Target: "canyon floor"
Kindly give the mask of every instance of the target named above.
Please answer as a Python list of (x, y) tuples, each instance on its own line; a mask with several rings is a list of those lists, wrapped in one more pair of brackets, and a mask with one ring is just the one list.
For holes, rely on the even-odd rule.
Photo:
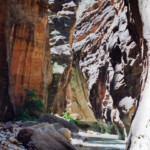
[[(79, 133), (75, 133), (71, 135), (73, 136), (69, 136), (66, 133), (67, 130), (63, 130), (63, 135), (66, 135), (65, 137), (70, 138), (68, 139), (71, 143), (76, 149), (77, 150), (124, 150), (125, 148), (125, 144), (126, 142), (122, 140), (118, 140), (118, 136), (117, 135), (103, 134), (99, 133), (101, 132), (96, 132), (89, 130), (85, 131), (81, 130), (79, 130)], [(32, 145), (27, 147), (24, 146), (22, 142), (19, 142), (17, 137), (19, 130), (20, 130), (25, 127), (30, 127), (34, 128), (36, 125), (36, 131), (38, 130), (43, 133), (44, 131), (53, 130), (53, 126), (51, 129), (51, 124), (49, 129), (49, 123), (44, 123), (40, 124), (36, 122), (32, 122), (28, 121), (26, 122), (19, 122), (13, 123), (9, 122), (5, 124), (3, 123), (1, 123), (0, 134), (0, 150), (36, 150), (36, 148), (33, 148)], [(56, 130), (52, 132), (54, 133), (52, 134), (57, 134)], [(38, 141), (40, 142), (42, 142), (44, 141), (42, 137), (42, 141)], [(26, 136), (27, 135), (26, 133), (22, 136)], [(52, 125), (55, 126), (55, 124)], [(57, 126), (59, 125), (57, 124), (56, 124)], [(47, 140), (46, 143), (48, 142), (49, 143)], [(46, 148), (42, 149), (45, 150), (45, 149)], [(44, 130), (41, 129), (43, 128)], [(52, 143), (55, 144), (57, 143)]]

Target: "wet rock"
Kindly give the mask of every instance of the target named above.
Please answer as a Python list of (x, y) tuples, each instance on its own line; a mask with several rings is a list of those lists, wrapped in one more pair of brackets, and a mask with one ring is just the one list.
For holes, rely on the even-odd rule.
[(82, 136), (77, 133), (71, 133), (71, 138), (73, 139), (77, 139), (83, 141), (87, 141), (87, 138)]

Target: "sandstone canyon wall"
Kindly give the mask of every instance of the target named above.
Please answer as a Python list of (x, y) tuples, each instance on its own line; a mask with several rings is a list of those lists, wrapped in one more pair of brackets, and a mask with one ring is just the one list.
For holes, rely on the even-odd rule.
[(129, 132), (132, 117), (134, 114), (135, 109), (141, 93), (141, 75), (142, 75), (145, 57), (145, 51), (141, 51), (143, 46), (143, 50), (146, 50), (145, 42), (142, 38), (142, 25), (139, 14), (138, 9), (138, 2), (128, 2), (121, 0), (117, 1), (103, 0), (94, 1), (88, 5), (85, 10), (82, 14), (77, 20), (75, 30), (73, 37), (73, 44), (72, 48), (74, 53), (75, 64), (79, 69), (80, 67), (83, 74), (84, 80), (87, 84), (88, 88), (87, 87), (88, 92), (87, 96), (89, 99), (92, 106), (91, 106), (103, 132), (113, 133), (115, 129), (120, 136), (120, 138), (124, 138), (125, 134)]
[[(74, 53), (74, 58), (79, 64), (79, 68), (81, 68), (85, 81), (87, 81), (89, 97), (95, 116), (100, 124), (102, 131), (112, 133), (115, 128), (121, 138), (124, 138), (125, 134), (129, 134), (129, 141), (127, 149), (138, 150), (148, 150), (150, 146), (149, 143), (149, 103), (149, 41), (149, 15), (150, 1), (143, 0), (135, 1), (131, 0), (127, 1), (119, 0), (104, 0), (106, 1), (100, 0), (98, 1), (94, 0), (92, 4), (88, 5), (83, 13), (77, 20), (73, 40), (73, 44), (72, 48)], [(132, 120), (133, 118), (133, 122), (130, 130)]]
[[(141, 92), (142, 81), (141, 77), (143, 74), (145, 63), (145, 57), (147, 48), (145, 40), (142, 37), (142, 23), (140, 17), (138, 6), (138, 2), (118, 0), (114, 1), (106, 0), (93, 0), (80, 3), (78, 9), (75, 1), (60, 2), (52, 1), (50, 4), (50, 9), (51, 13), (50, 18), (50, 40), (53, 68), (53, 79), (51, 84), (49, 87), (49, 98), (48, 111), (60, 114), (64, 111), (66, 107), (73, 113), (78, 113), (81, 119), (85, 121), (95, 121), (95, 117), (101, 126), (102, 132), (107, 132), (112, 133), (116, 130), (120, 137), (120, 138), (124, 138), (129, 132), (132, 118), (139, 100)], [(77, 18), (75, 21), (75, 15), (78, 14)], [(72, 39), (72, 34), (74, 31), (73, 40)]]
[(1, 78), (0, 83), (0, 106), (1, 114), (0, 112), (1, 119), (9, 120), (13, 118), (14, 111), (14, 107), (22, 105), (24, 103), (25, 95), (24, 88), (35, 89), (39, 90), (37, 96), (41, 98), (46, 105), (47, 103), (47, 96), (48, 98), (47, 88), (51, 81), (51, 74), (49, 44), (49, 29), (47, 9), (48, 9), (48, 2), (41, 0), (26, 0), (22, 1), (18, 0), (10, 0), (6, 1), (0, 0), (0, 9), (1, 13), (0, 22), (1, 22), (0, 27), (1, 32), (0, 36), (0, 74)]
[(11, 95), (10, 78), (10, 57), (9, 40), (9, 20), (8, 20), (10, 13), (9, 15), (10, 4), (9, 0), (4, 1), (2, 0), (0, 2), (0, 120), (5, 119), (3, 120), (8, 119), (8, 120), (13, 118), (14, 116), (14, 115), (13, 96)]
[(56, 113), (61, 115), (65, 110), (67, 102), (67, 88), (71, 78), (72, 57), (71, 45), (72, 41), (71, 36), (72, 38), (72, 33), (76, 19), (75, 20), (76, 17), (77, 1), (70, 0), (64, 1), (66, 0), (59, 1), (59, 2), (55, 0), (49, 2), (50, 12), (49, 20), (50, 28), (50, 44), (51, 58), (53, 69), (53, 78), (52, 82), (49, 87), (49, 93), (47, 110), (50, 112)]
[[(150, 135), (149, 137), (150, 131), (150, 126), (149, 122), (150, 118), (150, 103), (149, 99), (150, 93), (150, 71), (149, 67), (150, 63), (150, 54), (149, 56), (150, 44), (149, 38), (150, 32), (150, 21), (149, 17), (150, 11), (150, 1), (148, 0), (138, 0), (138, 6), (142, 22), (142, 27), (143, 33), (142, 31), (143, 41), (144, 39), (147, 47), (147, 51), (146, 51), (144, 56), (146, 59), (145, 63), (141, 80), (142, 80), (142, 85), (141, 96), (140, 96), (138, 108), (132, 123), (130, 132), (128, 145), (127, 150), (148, 150), (150, 147)], [(141, 53), (144, 49), (142, 46), (141, 51)]]
[(48, 95), (47, 87), (49, 86), (51, 79), (50, 57), (49, 46), (49, 34), (48, 15), (47, 13), (48, 3), (42, 0), (25, 0), (23, 1), (15, 0), (12, 5), (13, 13), (12, 11), (13, 16), (12, 17), (13, 21), (11, 33), (10, 38), (11, 44), (10, 49), (11, 47), (11, 82), (13, 90), (15, 101), (15, 106), (23, 104), (25, 91), (24, 93), (24, 88), (35, 89), (38, 91), (37, 96), (43, 100), (46, 105), (47, 101)]
[(60, 1), (62, 2), (54, 1), (50, 1), (49, 6), (50, 4), (50, 15), (49, 19), (50, 29), (50, 47), (53, 69), (53, 78), (52, 82), (49, 87), (48, 92), (49, 90), (49, 96), (47, 110), (49, 112), (56, 113), (60, 115), (64, 112), (66, 108), (72, 112), (70, 113), (75, 113), (79, 114), (80, 118), (85, 121), (96, 121), (93, 113), (91, 109), (88, 105), (89, 101), (88, 96), (88, 92), (87, 85), (82, 74), (81, 70), (78, 65), (78, 61), (77, 61), (73, 59), (74, 55), (72, 49), (72, 36), (74, 31), (76, 20), (76, 14), (78, 10), (78, 1), (76, 0), (68, 0), (66, 1)]

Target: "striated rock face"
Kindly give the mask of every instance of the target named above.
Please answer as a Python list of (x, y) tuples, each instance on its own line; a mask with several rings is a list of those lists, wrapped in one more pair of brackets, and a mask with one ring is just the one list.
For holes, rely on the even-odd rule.
[(66, 108), (70, 110), (72, 112), (70, 113), (75, 113), (79, 114), (80, 118), (85, 121), (96, 121), (94, 115), (92, 111), (88, 105), (89, 100), (88, 97), (88, 91), (86, 82), (84, 82), (84, 78), (82, 74), (81, 70), (78, 65), (78, 61), (74, 60), (73, 61), (72, 44), (72, 34), (73, 34), (76, 21), (76, 16), (78, 5), (78, 1), (76, 0), (68, 0), (66, 1), (49, 1), (50, 7), (50, 15), (49, 19), (50, 27), (50, 47), (53, 69), (53, 78), (52, 82), (49, 87), (48, 92), (49, 90), (49, 95), (47, 111), (50, 112), (56, 113), (61, 115), (65, 110)]
[(48, 14), (47, 16), (47, 5), (46, 1), (40, 0), (27, 0), (21, 1), (17, 0), (13, 2), (12, 7), (13, 11), (13, 15), (11, 19), (13, 19), (12, 29), (11, 34), (10, 40), (11, 44), (11, 77), (12, 81), (11, 83), (13, 90), (15, 101), (15, 105), (19, 105), (23, 104), (24, 97), (25, 91), (24, 93), (24, 88), (37, 89), (38, 93), (38, 97), (42, 98), (46, 105), (48, 94), (47, 87), (49, 86), (51, 79), (51, 71), (50, 64), (51, 64), (50, 60), (49, 45), (48, 41), (49, 37)]
[(139, 14), (140, 12), (139, 19), (141, 16), (142, 24), (144, 26), (141, 26), (143, 39), (145, 42), (147, 48), (145, 50), (143, 47), (143, 43), (142, 45), (141, 52), (145, 54), (143, 55), (146, 59), (146, 60), (143, 66), (144, 69), (143, 70), (141, 81), (142, 81), (142, 89), (140, 98), (138, 106), (137, 111), (133, 120), (130, 132), (130, 136), (128, 145), (127, 150), (148, 150), (150, 147), (150, 123), (149, 125), (150, 117), (150, 103), (149, 99), (150, 95), (150, 65), (149, 67), (150, 63), (150, 37), (149, 39), (150, 33), (150, 20), (148, 16), (149, 16), (150, 10), (150, 0), (138, 0), (136, 2), (139, 7), (138, 6)]
[(24, 88), (34, 89), (33, 88), (38, 90), (37, 96), (41, 98), (47, 105), (47, 96), (48, 98), (47, 88), (51, 81), (51, 70), (50, 66), (51, 64), (50, 59), (49, 44), (48, 39), (49, 41), (49, 29), (47, 9), (48, 3), (46, 0), (26, 0), (22, 1), (18, 0), (1, 1), (0, 2), (0, 48), (0, 94), (0, 120), (9, 120), (13, 118), (14, 114), (14, 106), (19, 106), (23, 104), (25, 93)]
[(53, 78), (52, 82), (49, 87), (48, 91), (49, 91), (48, 103), (48, 107), (47, 108), (48, 112), (51, 112), (60, 114), (65, 111), (66, 105), (68, 100), (67, 93), (67, 88), (71, 78), (72, 58), (72, 52), (71, 47), (72, 41), (72, 37), (74, 26), (76, 19), (76, 12), (77, 6), (78, 4), (76, 0), (70, 0), (64, 1), (66, 0), (59, 1), (53, 0), (55, 1), (49, 1), (50, 13), (49, 21), (50, 27), (50, 48), (52, 61), (53, 69)]
[(89, 99), (91, 103), (93, 111), (101, 126), (103, 132), (108, 132), (112, 133), (115, 127), (117, 132), (120, 136), (120, 138), (124, 138), (125, 134), (129, 132), (132, 117), (136, 108), (136, 104), (139, 99), (141, 91), (141, 78), (143, 70), (145, 55), (146, 46), (144, 40), (142, 40), (142, 26), (139, 15), (137, 2), (133, 4), (132, 0), (130, 3), (122, 0), (110, 1), (112, 0), (102, 0), (96, 1), (93, 0), (92, 7), (91, 5), (87, 6), (85, 10), (79, 18), (76, 23), (73, 41), (73, 49), (75, 58), (79, 63), (79, 67), (81, 68), (85, 81), (87, 81), (89, 95)]
[(71, 110), (72, 113), (76, 113), (78, 114), (80, 119), (85, 122), (96, 122), (96, 120), (89, 101), (88, 92), (87, 84), (85, 79), (80, 68), (79, 67), (79, 60), (76, 56), (73, 57), (77, 59), (74, 59), (72, 67), (72, 76), (69, 88), (70, 88), (70, 94), (71, 92), (70, 98), (70, 102), (67, 106), (67, 108)]

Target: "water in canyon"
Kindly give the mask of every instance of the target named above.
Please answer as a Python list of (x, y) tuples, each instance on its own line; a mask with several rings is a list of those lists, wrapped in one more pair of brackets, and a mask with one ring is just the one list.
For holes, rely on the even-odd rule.
[[(85, 138), (88, 139), (80, 144), (82, 145), (81, 147), (77, 147), (77, 150), (125, 150), (125, 145), (126, 141), (122, 140), (118, 140), (118, 137), (116, 135), (102, 134), (95, 132), (90, 131), (86, 132), (80, 132), (80, 135)], [(78, 145), (80, 142), (81, 141), (77, 141)]]

